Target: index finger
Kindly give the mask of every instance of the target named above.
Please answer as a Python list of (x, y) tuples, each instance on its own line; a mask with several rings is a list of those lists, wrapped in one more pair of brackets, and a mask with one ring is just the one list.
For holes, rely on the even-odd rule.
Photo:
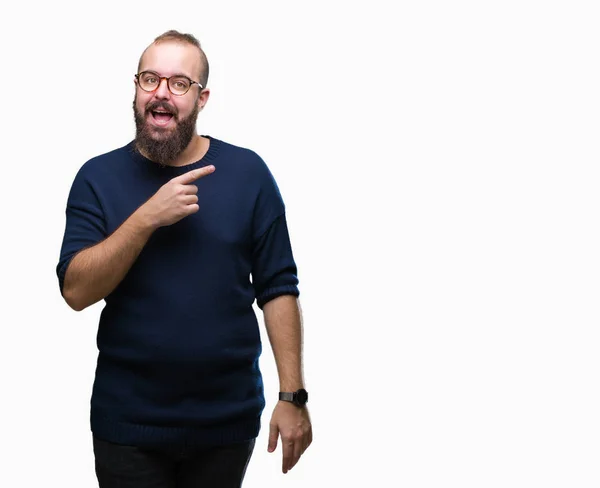
[(177, 177), (173, 180), (182, 184), (189, 184), (197, 180), (202, 177), (211, 173), (216, 169), (212, 164), (208, 166), (192, 170)]
[(294, 449), (294, 442), (289, 440), (284, 443), (282, 438), (282, 469), (283, 473), (287, 473), (291, 469), (293, 465)]

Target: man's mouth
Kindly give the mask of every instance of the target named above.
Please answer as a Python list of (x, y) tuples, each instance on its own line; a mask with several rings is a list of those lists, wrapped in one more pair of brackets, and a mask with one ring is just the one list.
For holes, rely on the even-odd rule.
[(154, 121), (159, 125), (166, 125), (170, 122), (173, 117), (173, 113), (160, 109), (156, 109), (158, 110), (151, 110), (150, 112)]

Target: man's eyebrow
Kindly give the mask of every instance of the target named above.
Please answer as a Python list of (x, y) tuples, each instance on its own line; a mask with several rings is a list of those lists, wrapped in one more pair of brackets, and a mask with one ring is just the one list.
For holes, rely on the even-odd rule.
[[(185, 73), (178, 72), (173, 74), (169, 77), (185, 77), (193, 81), (193, 78)], [(155, 74), (159, 76), (162, 76), (158, 71), (150, 69), (147, 69), (140, 72), (150, 72)]]
[(172, 77), (176, 77), (180, 76), (185, 77), (191, 80), (193, 80), (194, 79), (190, 76), (184, 73), (180, 73), (180, 72), (172, 75)]

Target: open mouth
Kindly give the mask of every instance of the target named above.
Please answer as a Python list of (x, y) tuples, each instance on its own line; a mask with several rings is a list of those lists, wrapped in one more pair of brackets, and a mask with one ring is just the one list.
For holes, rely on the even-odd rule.
[(151, 110), (150, 112), (155, 123), (158, 125), (164, 126), (168, 124), (173, 118), (174, 117), (172, 113), (166, 111), (160, 110)]

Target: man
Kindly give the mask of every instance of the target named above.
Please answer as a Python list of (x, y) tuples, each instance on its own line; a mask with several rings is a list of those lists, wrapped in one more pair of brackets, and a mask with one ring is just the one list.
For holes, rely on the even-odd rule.
[(57, 271), (61, 293), (68, 304), (78, 311), (104, 299), (97, 337), (99, 352), (90, 413), (97, 476), (101, 488), (117, 486), (138, 487), (240, 487), (260, 429), (260, 419), (265, 403), (262, 379), (258, 363), (261, 347), (257, 318), (252, 308), (255, 299), (262, 310), (280, 381), (280, 399), (271, 416), (268, 451), (273, 452), (281, 436), (283, 474), (291, 469), (313, 440), (302, 370), (302, 324), (296, 267), (290, 244), (283, 201), (274, 178), (261, 158), (254, 152), (196, 132), (196, 118), (209, 99), (207, 59), (196, 37), (170, 30), (159, 37), (142, 53), (134, 80), (136, 139), (123, 147), (89, 160), (77, 173), (68, 196), (65, 231)]

